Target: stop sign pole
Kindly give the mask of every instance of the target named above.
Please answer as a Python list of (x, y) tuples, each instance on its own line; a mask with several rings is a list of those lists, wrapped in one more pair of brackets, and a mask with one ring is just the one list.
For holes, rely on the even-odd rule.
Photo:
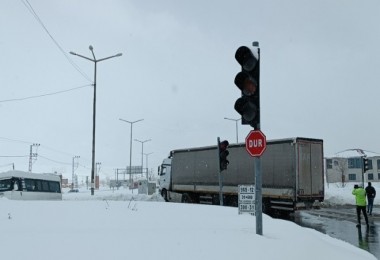
[(253, 130), (247, 135), (245, 145), (246, 143), (246, 149), (249, 154), (254, 158), (255, 182), (255, 202), (256, 208), (255, 206), (256, 224), (256, 234), (261, 235), (263, 234), (262, 215), (262, 184), (261, 161), (261, 156), (264, 152), (266, 148), (266, 136), (259, 130)]

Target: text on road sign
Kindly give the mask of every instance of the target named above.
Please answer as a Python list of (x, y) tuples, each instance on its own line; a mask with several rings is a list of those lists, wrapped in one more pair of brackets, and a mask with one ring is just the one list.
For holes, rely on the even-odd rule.
[(256, 147), (263, 147), (263, 144), (262, 139), (257, 139), (259, 140), (249, 140), (248, 146), (249, 144), (249, 148)]

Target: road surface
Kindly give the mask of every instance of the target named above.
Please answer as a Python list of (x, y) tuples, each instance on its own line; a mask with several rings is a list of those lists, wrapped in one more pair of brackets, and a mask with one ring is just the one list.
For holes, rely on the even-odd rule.
[[(303, 227), (309, 227), (335, 238), (343, 240), (353, 245), (368, 251), (379, 259), (380, 259), (380, 208), (374, 208), (373, 215), (369, 217), (370, 228), (368, 228), (364, 224), (359, 228), (356, 227), (357, 221), (356, 214), (356, 210), (354, 206), (342, 206), (340, 207), (336, 207), (306, 210), (302, 210), (295, 213), (293, 221)], [(360, 223), (366, 224), (363, 215)]]

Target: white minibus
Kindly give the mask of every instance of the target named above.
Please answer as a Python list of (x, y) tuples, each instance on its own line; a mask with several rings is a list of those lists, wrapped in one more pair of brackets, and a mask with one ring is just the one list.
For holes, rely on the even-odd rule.
[(14, 200), (62, 200), (61, 184), (61, 180), (60, 176), (53, 174), (40, 174), (13, 170), (11, 171), (0, 173), (0, 198), (3, 197)]

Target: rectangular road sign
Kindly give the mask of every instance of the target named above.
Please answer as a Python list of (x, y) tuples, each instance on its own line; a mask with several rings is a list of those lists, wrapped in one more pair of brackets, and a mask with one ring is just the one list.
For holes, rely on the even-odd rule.
[(255, 191), (255, 186), (253, 185), (239, 185), (239, 194), (251, 194), (253, 193), (254, 195)]
[(255, 212), (255, 186), (253, 185), (239, 185), (238, 190), (238, 194), (239, 200), (238, 202), (239, 214), (245, 213), (249, 213), (254, 214)]
[(245, 213), (249, 213), (254, 214), (255, 212), (255, 204), (245, 204), (239, 203), (239, 214)]
[(239, 194), (239, 201), (243, 203), (251, 203), (253, 200), (253, 202), (255, 201), (255, 197), (254, 193), (252, 194)]

